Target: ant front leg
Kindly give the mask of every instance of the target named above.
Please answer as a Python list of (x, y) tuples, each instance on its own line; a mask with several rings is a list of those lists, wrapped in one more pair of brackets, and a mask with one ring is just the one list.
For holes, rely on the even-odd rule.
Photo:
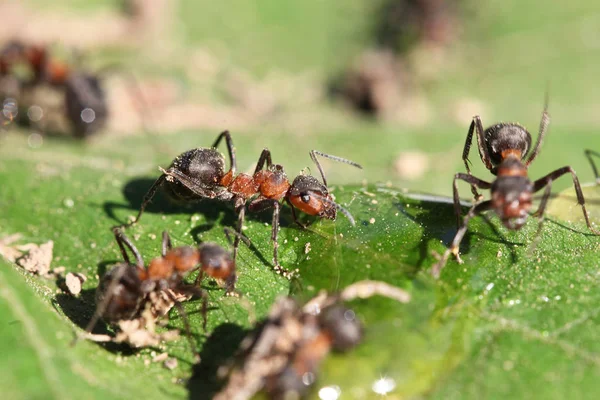
[(438, 262), (432, 268), (432, 274), (435, 278), (439, 278), (440, 272), (445, 266), (450, 255), (453, 254), (456, 258), (458, 263), (462, 264), (463, 262), (459, 255), (459, 246), (466, 233), (469, 221), (473, 217), (480, 214), (485, 211), (489, 210), (491, 207), (491, 201), (488, 200), (478, 204), (475, 204), (464, 217), (462, 226), (458, 230), (449, 248), (444, 253)]
[[(470, 162), (468, 158), (472, 142), (472, 138), (475, 130), (477, 135), (477, 141), (480, 157), (486, 168), (491, 171), (493, 167), (491, 160), (485, 141), (483, 125), (479, 116), (474, 116), (470, 125), (464, 147), (462, 158), (466, 168), (468, 175), (472, 175), (469, 165)], [(482, 196), (477, 191), (477, 187), (472, 184), (471, 189), (476, 201), (480, 200)]]
[[(576, 194), (579, 206), (581, 205), (586, 224), (589, 230), (596, 235), (600, 235), (600, 232), (594, 229), (591, 225), (586, 207), (585, 206), (585, 201), (580, 183), (574, 170), (569, 165), (556, 170), (541, 178), (535, 181), (533, 185), (534, 186), (533, 193), (537, 192), (548, 185), (553, 181), (565, 174), (571, 173)], [(542, 205), (540, 206), (541, 212), (540, 217), (544, 210), (541, 206), (545, 207), (547, 199), (542, 199)], [(546, 191), (549, 197), (549, 190)], [(536, 214), (540, 213), (539, 209)]]
[(267, 170), (271, 168), (272, 164), (271, 152), (266, 147), (261, 153), (255, 169), (254, 174), (258, 173), (259, 171), (263, 169), (265, 162), (266, 164)]
[(585, 154), (589, 161), (592, 167), (593, 172), (594, 172), (596, 184), (600, 184), (600, 178), (597, 167), (596, 166), (592, 158), (592, 155), (598, 157), (600, 157), (600, 153), (597, 152), (592, 150), (586, 149)]
[(296, 212), (295, 208), (291, 202), (286, 197), (286, 201), (289, 206), (290, 206), (293, 220), (295, 223), (301, 227), (301, 229), (307, 229), (308, 227), (308, 225), (301, 223), (298, 218)]
[(234, 177), (237, 168), (237, 164), (236, 160), (235, 149), (233, 145), (231, 134), (227, 129), (219, 135), (211, 147), (216, 149), (222, 139), (225, 138), (229, 156), (230, 162), (230, 169)]
[(131, 222), (127, 223), (114, 227), (115, 229), (117, 228), (128, 227), (133, 225), (137, 223), (141, 217), (144, 211), (147, 206), (151, 201), (159, 188), (164, 182), (167, 177), (164, 173), (155, 181), (144, 197), (138, 213), (134, 220)]
[(457, 227), (460, 227), (460, 223), (461, 209), (460, 201), (457, 184), (457, 180), (462, 180), (472, 185), (470, 187), (477, 189), (477, 188), (486, 189), (490, 189), (492, 185), (489, 183), (473, 176), (470, 174), (458, 173), (454, 175), (453, 184), (453, 199), (454, 209), (457, 221)]

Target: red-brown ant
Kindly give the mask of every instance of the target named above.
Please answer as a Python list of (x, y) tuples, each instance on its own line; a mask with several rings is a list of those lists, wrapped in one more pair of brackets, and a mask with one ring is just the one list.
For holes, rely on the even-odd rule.
[[(354, 220), (350, 213), (334, 201), (327, 187), (327, 182), (322, 168), (316, 156), (320, 156), (361, 168), (360, 165), (349, 160), (312, 150), (309, 154), (319, 169), (323, 182), (319, 182), (315, 177), (308, 175), (299, 175), (290, 183), (281, 165), (273, 164), (270, 151), (266, 148), (261, 153), (253, 175), (242, 173), (236, 175), (236, 162), (235, 151), (230, 133), (224, 130), (217, 138), (211, 148), (198, 148), (187, 151), (176, 157), (167, 171), (161, 168), (163, 173), (155, 182), (144, 197), (138, 214), (133, 221), (121, 226), (129, 226), (136, 223), (160, 186), (164, 187), (168, 196), (179, 201), (188, 201), (206, 198), (232, 202), (238, 216), (237, 233), (234, 243), (233, 258), (236, 258), (247, 202), (249, 211), (259, 211), (273, 207), (272, 230), (271, 238), (274, 244), (273, 262), (278, 268), (278, 237), (281, 200), (285, 200), (291, 207), (293, 220), (302, 227), (306, 227), (297, 220), (295, 208), (307, 214), (334, 220), (339, 209), (354, 224)], [(230, 163), (230, 170), (225, 172), (225, 158), (216, 148), (224, 137), (226, 142)]]
[(215, 400), (252, 398), (258, 391), (264, 389), (270, 398), (278, 399), (299, 398), (305, 396), (313, 383), (320, 363), (330, 351), (345, 352), (361, 343), (363, 336), (363, 327), (353, 311), (341, 303), (357, 298), (368, 298), (374, 295), (382, 295), (404, 303), (410, 301), (410, 295), (401, 289), (380, 281), (361, 281), (346, 287), (340, 294), (328, 295), (323, 292), (302, 307), (290, 297), (281, 297), (272, 307), (266, 320), (255, 331), (242, 341), (238, 355), (231, 365), (222, 367), (217, 374), (222, 378), (228, 378), (228, 384), (215, 396)]
[[(201, 297), (203, 301), (202, 310), (204, 328), (206, 325), (207, 299), (205, 292), (198, 285), (199, 277), (194, 284), (186, 284), (183, 279), (187, 274), (198, 269), (210, 276), (219, 279), (224, 279), (227, 283), (228, 290), (232, 289), (236, 279), (235, 265), (230, 253), (217, 244), (205, 243), (197, 247), (184, 246), (173, 248), (168, 233), (163, 231), (161, 257), (153, 259), (146, 268), (141, 255), (133, 243), (123, 233), (120, 229), (114, 229), (115, 238), (123, 256), (124, 262), (118, 264), (102, 277), (96, 292), (96, 310), (85, 331), (90, 333), (100, 318), (109, 323), (133, 319), (139, 316), (146, 306), (152, 306), (150, 293), (164, 293), (178, 310), (184, 322), (186, 331), (193, 348), (194, 345), (190, 334), (191, 330), (184, 310), (176, 296), (180, 295)], [(131, 262), (127, 249), (133, 254), (136, 262)]]
[(12, 74), (17, 66), (22, 64), (30, 68), (33, 76), (31, 80), (25, 83), (24, 87), (34, 87), (41, 84), (48, 84), (64, 90), (64, 102), (67, 116), (72, 125), (75, 136), (83, 138), (98, 131), (105, 125), (108, 114), (108, 107), (106, 101), (106, 96), (100, 84), (100, 79), (94, 75), (74, 69), (64, 63), (54, 59), (49, 55), (46, 46), (28, 45), (13, 40), (0, 51), (0, 77)]
[[(538, 138), (532, 153), (526, 158), (531, 146), (531, 136), (524, 126), (516, 123), (497, 123), (484, 130), (479, 116), (474, 117), (469, 128), (462, 157), (468, 173), (456, 173), (453, 180), (453, 194), (454, 208), (459, 228), (450, 246), (432, 269), (432, 274), (437, 277), (452, 252), (458, 261), (462, 263), (459, 254), (459, 246), (467, 230), (468, 223), (471, 218), (488, 210), (494, 210), (506, 228), (513, 230), (519, 230), (525, 223), (532, 204), (532, 194), (545, 188), (538, 210), (533, 215), (539, 218), (538, 234), (542, 226), (545, 210), (551, 191), (552, 182), (567, 173), (571, 173), (578, 201), (581, 206), (589, 230), (595, 234), (600, 235), (591, 225), (586, 208), (581, 186), (574, 170), (569, 166), (562, 167), (533, 182), (528, 177), (528, 167), (537, 157), (550, 120), (548, 115), (546, 102), (540, 124)], [(498, 178), (490, 183), (475, 177), (471, 174), (468, 157), (474, 131), (477, 135), (477, 140), (480, 157), (486, 168)], [(477, 201), (465, 216), (461, 227), (460, 222), (461, 209), (457, 185), (457, 180), (463, 180), (471, 185), (471, 189)], [(476, 189), (491, 189), (491, 200), (478, 202), (482, 197)]]

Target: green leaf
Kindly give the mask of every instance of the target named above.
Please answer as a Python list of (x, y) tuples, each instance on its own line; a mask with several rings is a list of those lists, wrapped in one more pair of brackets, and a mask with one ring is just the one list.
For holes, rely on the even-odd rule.
[[(351, 302), (367, 329), (364, 343), (349, 353), (332, 355), (323, 362), (314, 393), (325, 386), (338, 385), (345, 398), (377, 397), (372, 386), (383, 378), (393, 383), (395, 398), (419, 396), (435, 398), (474, 398), (507, 396), (521, 398), (597, 397), (600, 368), (597, 254), (599, 239), (589, 234), (584, 224), (574, 218), (581, 213), (576, 207), (567, 214), (557, 214), (562, 196), (554, 200), (538, 241), (535, 237), (538, 225), (533, 217), (520, 232), (507, 232), (493, 215), (473, 219), (461, 248), (463, 266), (450, 259), (439, 281), (431, 278), (432, 252), (442, 253), (456, 231), (450, 199), (404, 193), (384, 185), (334, 187), (336, 199), (351, 211), (357, 222), (354, 228), (341, 214), (337, 221), (316, 221), (304, 232), (293, 224), (288, 210), (283, 211), (280, 238), (281, 263), (289, 270), (297, 270), (299, 279), (291, 281), (272, 271), (269, 213), (249, 216), (245, 232), (254, 246), (240, 248), (238, 289), (253, 304), (256, 318), (264, 317), (277, 295), (291, 293), (306, 301), (322, 289), (335, 291), (362, 279), (382, 280), (409, 290), (413, 297), (408, 305), (379, 297)], [(39, 151), (27, 150), (24, 137), (5, 137), (0, 164), (0, 180), (4, 183), (0, 198), (2, 235), (22, 233), (21, 243), (55, 241), (53, 267), (65, 266), (68, 271), (82, 272), (89, 278), (79, 299), (62, 293), (52, 281), (28, 275), (11, 263), (0, 262), (0, 306), (5, 323), (0, 333), (0, 385), (10, 398), (166, 398), (207, 397), (217, 389), (215, 370), (232, 355), (250, 326), (249, 313), (240, 300), (223, 296), (223, 290), (207, 281), (210, 300), (207, 332), (202, 331), (198, 301), (185, 304), (202, 357), (200, 366), (192, 366), (192, 355), (185, 337), (157, 348), (130, 352), (122, 347), (85, 342), (70, 347), (74, 329), (80, 331), (94, 312), (93, 296), (97, 275), (121, 258), (109, 227), (135, 213), (143, 195), (157, 175), (154, 165), (139, 165), (124, 149), (143, 144), (138, 140), (120, 139), (112, 153), (103, 139), (87, 149), (68, 143), (49, 143)], [(221, 229), (236, 222), (230, 206), (206, 201), (187, 208), (174, 207), (159, 196), (136, 226), (127, 231), (148, 261), (160, 252), (160, 233), (167, 228), (177, 246), (210, 240), (227, 245)], [(179, 359), (179, 366), (171, 372), (150, 359), (164, 351)], [(595, 187), (585, 189), (594, 222), (599, 221)], [(173, 310), (168, 327), (182, 327), (181, 318)], [(566, 215), (573, 223), (558, 218)]]

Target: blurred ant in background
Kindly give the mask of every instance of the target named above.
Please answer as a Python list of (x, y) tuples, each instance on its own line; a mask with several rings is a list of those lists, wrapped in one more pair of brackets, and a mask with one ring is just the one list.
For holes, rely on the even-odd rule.
[[(84, 138), (96, 132), (105, 126), (108, 115), (108, 107), (105, 93), (101, 86), (99, 77), (72, 67), (61, 61), (51, 57), (47, 46), (29, 45), (15, 40), (5, 45), (0, 52), (0, 78), (11, 77), (16, 79), (17, 88), (9, 91), (9, 96), (14, 94), (21, 95), (40, 86), (47, 85), (64, 91), (64, 107), (74, 135), (79, 138)], [(25, 67), (30, 70), (30, 79), (24, 80), (15, 77), (19, 67)], [(35, 104), (25, 104), (30, 106)]]
[(280, 297), (272, 307), (266, 320), (252, 333), (242, 341), (237, 357), (228, 365), (221, 367), (217, 374), (222, 378), (228, 378), (227, 385), (215, 396), (215, 400), (252, 398), (258, 391), (264, 389), (270, 398), (279, 399), (299, 398), (305, 396), (314, 382), (319, 365), (330, 351), (345, 352), (360, 344), (363, 338), (363, 327), (354, 312), (341, 303), (358, 298), (368, 298), (378, 294), (407, 304), (411, 295), (403, 290), (383, 282), (375, 281), (360, 281), (347, 287), (339, 294), (329, 295), (323, 292), (311, 300), (302, 307), (290, 297)]
[[(313, 150), (309, 153), (318, 168), (323, 182), (310, 175), (299, 175), (290, 183), (281, 165), (272, 163), (270, 150), (263, 149), (253, 175), (242, 173), (236, 175), (236, 160), (235, 151), (230, 133), (224, 130), (217, 138), (211, 148), (197, 148), (183, 153), (174, 159), (168, 170), (160, 169), (163, 173), (155, 182), (144, 197), (138, 214), (132, 222), (119, 227), (130, 226), (138, 222), (145, 208), (155, 195), (159, 187), (163, 186), (168, 196), (173, 199), (185, 202), (204, 198), (232, 202), (238, 217), (233, 255), (234, 261), (237, 254), (247, 203), (249, 211), (261, 211), (273, 207), (272, 230), (271, 238), (274, 244), (273, 263), (278, 268), (278, 237), (281, 200), (285, 200), (291, 206), (293, 220), (303, 228), (296, 215), (295, 208), (307, 214), (334, 220), (339, 209), (354, 226), (354, 220), (350, 213), (334, 201), (328, 190), (325, 175), (316, 156), (320, 156), (361, 168), (359, 164), (346, 159), (326, 154)], [(225, 166), (225, 156), (216, 149), (223, 138), (226, 143), (231, 167), (226, 173)]]
[[(552, 182), (567, 173), (571, 174), (579, 205), (581, 205), (586, 224), (590, 231), (596, 235), (600, 235), (591, 225), (585, 205), (585, 201), (579, 181), (574, 170), (569, 166), (562, 167), (532, 182), (528, 177), (528, 167), (537, 157), (550, 120), (547, 110), (547, 97), (540, 124), (538, 138), (532, 153), (526, 158), (532, 142), (530, 133), (518, 123), (497, 123), (484, 130), (479, 116), (474, 117), (469, 128), (462, 156), (468, 174), (456, 173), (453, 180), (453, 194), (454, 208), (459, 228), (450, 246), (432, 269), (432, 274), (438, 277), (451, 252), (461, 264), (459, 253), (459, 246), (467, 230), (467, 225), (471, 218), (488, 210), (494, 210), (506, 228), (513, 230), (519, 230), (526, 222), (532, 203), (532, 194), (545, 188), (538, 210), (533, 215), (539, 218), (539, 225), (536, 237), (541, 231), (545, 210), (551, 191)], [(471, 175), (468, 158), (474, 131), (476, 132), (480, 157), (486, 168), (497, 178), (490, 183)], [(470, 184), (476, 202), (464, 218), (461, 226), (460, 219), (461, 209), (457, 185), (457, 180), (462, 180)], [(482, 198), (477, 189), (491, 189), (491, 200), (479, 202)]]
[[(109, 323), (116, 323), (122, 320), (129, 320), (139, 317), (142, 311), (147, 307), (153, 308), (151, 293), (163, 293), (177, 309), (183, 320), (187, 334), (194, 352), (195, 348), (188, 319), (178, 296), (201, 297), (203, 302), (202, 306), (203, 326), (206, 329), (207, 294), (199, 287), (199, 277), (193, 285), (184, 282), (184, 277), (193, 271), (199, 269), (208, 275), (220, 279), (226, 279), (228, 290), (232, 290), (236, 278), (234, 261), (229, 253), (219, 245), (208, 243), (195, 247), (185, 246), (173, 248), (168, 232), (163, 231), (161, 257), (155, 258), (145, 268), (143, 258), (133, 243), (118, 229), (113, 229), (114, 235), (123, 257), (124, 262), (118, 264), (101, 278), (96, 293), (96, 310), (86, 329), (87, 334), (91, 332), (100, 318)], [(164, 315), (170, 307), (162, 311), (154, 307), (155, 318)], [(135, 263), (130, 260), (127, 249), (134, 255)]]

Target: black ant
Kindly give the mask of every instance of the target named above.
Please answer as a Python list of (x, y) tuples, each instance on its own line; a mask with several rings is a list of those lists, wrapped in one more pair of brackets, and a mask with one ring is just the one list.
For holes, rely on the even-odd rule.
[[(270, 151), (266, 148), (262, 151), (253, 175), (242, 173), (236, 175), (236, 162), (235, 151), (230, 133), (224, 130), (217, 138), (211, 148), (198, 148), (187, 151), (176, 157), (167, 171), (161, 168), (163, 173), (155, 182), (144, 197), (138, 214), (132, 222), (120, 226), (130, 226), (138, 222), (145, 208), (154, 196), (160, 186), (164, 186), (169, 197), (181, 201), (189, 201), (205, 198), (232, 202), (238, 216), (237, 233), (234, 243), (233, 258), (236, 259), (247, 203), (249, 211), (260, 211), (273, 207), (272, 230), (271, 238), (274, 244), (273, 262), (278, 268), (278, 237), (281, 200), (285, 200), (291, 206), (293, 220), (304, 229), (306, 227), (297, 219), (295, 208), (307, 214), (334, 220), (339, 209), (354, 226), (354, 220), (350, 213), (334, 201), (327, 188), (327, 182), (322, 168), (316, 156), (320, 156), (361, 168), (359, 164), (346, 159), (312, 150), (310, 156), (317, 166), (322, 178), (322, 183), (311, 175), (299, 175), (290, 183), (281, 165), (273, 164)], [(225, 158), (216, 148), (224, 137), (226, 142), (230, 163), (230, 170), (225, 172)]]
[(380, 281), (359, 281), (345, 288), (341, 293), (333, 295), (322, 293), (308, 302), (302, 307), (290, 297), (280, 297), (272, 307), (266, 320), (255, 331), (242, 341), (238, 355), (232, 363), (221, 368), (217, 374), (222, 378), (228, 378), (228, 384), (215, 396), (215, 400), (238, 398), (251, 398), (259, 391), (264, 389), (270, 398), (278, 399), (297, 398), (305, 396), (313, 383), (319, 365), (330, 351), (345, 352), (361, 343), (363, 336), (363, 327), (354, 312), (341, 303), (357, 298), (367, 298), (378, 294), (405, 303), (410, 300), (410, 295), (401, 289)]
[[(202, 312), (204, 329), (206, 328), (207, 296), (199, 285), (200, 274), (195, 284), (187, 284), (182, 280), (186, 275), (198, 268), (209, 276), (227, 281), (228, 290), (232, 288), (236, 278), (234, 261), (229, 253), (219, 245), (208, 243), (202, 244), (198, 247), (185, 246), (173, 248), (168, 233), (164, 231), (162, 237), (162, 248), (161, 257), (155, 258), (145, 268), (143, 258), (133, 243), (123, 233), (120, 229), (113, 229), (115, 238), (123, 256), (124, 262), (118, 264), (102, 277), (96, 292), (96, 310), (85, 331), (90, 333), (100, 318), (110, 323), (137, 318), (146, 307), (153, 307), (151, 294), (163, 293), (177, 309), (183, 320), (191, 345), (195, 349), (191, 336), (191, 331), (186, 314), (177, 296), (194, 296), (203, 298)], [(135, 262), (131, 262), (126, 248), (133, 254)], [(158, 311), (155, 317), (159, 317), (169, 309), (162, 312)]]
[[(532, 182), (528, 177), (528, 167), (537, 157), (550, 120), (547, 110), (547, 100), (540, 124), (538, 138), (532, 153), (526, 158), (531, 147), (531, 135), (524, 127), (517, 123), (497, 123), (484, 130), (479, 116), (474, 116), (469, 128), (462, 157), (468, 173), (456, 173), (453, 180), (453, 194), (454, 208), (459, 228), (450, 246), (432, 269), (432, 274), (438, 277), (451, 252), (461, 264), (459, 253), (459, 246), (467, 230), (468, 223), (471, 218), (488, 210), (495, 210), (505, 227), (511, 230), (518, 230), (525, 224), (532, 202), (532, 194), (545, 188), (538, 210), (533, 215), (539, 218), (538, 235), (541, 230), (545, 210), (551, 191), (552, 182), (567, 173), (571, 173), (578, 201), (581, 206), (589, 230), (595, 234), (600, 235), (591, 225), (586, 208), (581, 186), (574, 170), (569, 166), (562, 167)], [(498, 178), (490, 183), (471, 175), (468, 158), (474, 131), (477, 135), (477, 140), (480, 157), (486, 168)], [(461, 209), (457, 185), (457, 180), (462, 180), (470, 184), (476, 202), (463, 219), (461, 227), (460, 220)], [(476, 189), (491, 189), (491, 200), (479, 202), (482, 197)]]
[(64, 90), (64, 100), (67, 116), (72, 125), (73, 131), (76, 137), (86, 137), (103, 128), (108, 116), (108, 107), (105, 93), (101, 86), (99, 77), (91, 74), (74, 69), (62, 62), (54, 59), (50, 56), (46, 47), (35, 45), (28, 45), (15, 41), (7, 44), (0, 52), (0, 78), (12, 74), (17, 66), (22, 64), (30, 68), (33, 76), (31, 80), (25, 83), (24, 87), (31, 88), (45, 83)]

